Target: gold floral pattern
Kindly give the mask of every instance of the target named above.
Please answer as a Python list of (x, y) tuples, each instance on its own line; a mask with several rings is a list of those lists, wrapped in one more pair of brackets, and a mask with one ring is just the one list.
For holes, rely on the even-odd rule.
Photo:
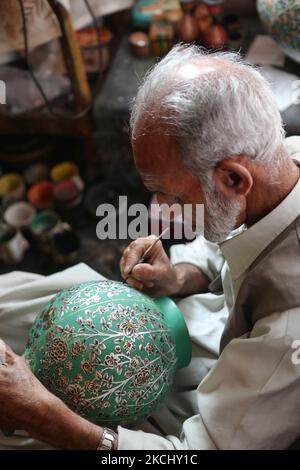
[(71, 355), (72, 357), (76, 357), (81, 356), (81, 355), (85, 349), (85, 347), (83, 343), (79, 341), (75, 341), (71, 349)]
[(82, 371), (86, 374), (92, 374), (94, 370), (94, 366), (91, 362), (87, 361), (82, 361), (81, 364)]
[(268, 31), (280, 45), (286, 53), (296, 60), (300, 61), (300, 4), (299, 0), (257, 0), (257, 5), (260, 16)]
[(148, 417), (165, 398), (170, 389), (177, 363), (175, 345), (169, 328), (164, 321), (164, 317), (153, 300), (141, 293), (122, 283), (106, 281), (94, 281), (63, 290), (43, 309), (32, 328), (25, 354), (34, 372), (42, 382), (48, 388), (79, 414), (98, 424), (114, 427), (119, 424), (129, 426)]
[(67, 358), (68, 352), (68, 347), (66, 341), (63, 340), (59, 338), (54, 338), (52, 342), (50, 343), (49, 348), (49, 355), (51, 359), (55, 362), (63, 361)]

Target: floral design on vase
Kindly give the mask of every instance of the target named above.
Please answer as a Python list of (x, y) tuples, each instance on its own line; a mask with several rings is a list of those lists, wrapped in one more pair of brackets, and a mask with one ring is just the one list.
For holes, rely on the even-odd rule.
[(300, 62), (300, 4), (299, 0), (257, 0), (257, 8), (261, 19), (270, 34), (278, 43), (285, 53), (295, 60)]
[[(37, 318), (31, 330), (25, 354), (34, 373), (46, 387), (60, 398), (77, 413), (93, 422), (114, 427), (120, 424), (130, 426), (144, 419), (153, 412), (158, 405), (164, 401), (170, 390), (175, 372), (177, 368), (189, 364), (191, 353), (189, 336), (182, 316), (174, 303), (169, 299), (174, 309), (173, 315), (179, 322), (181, 330), (177, 337), (157, 302), (125, 284), (112, 281), (96, 281), (82, 284), (63, 290), (50, 301)], [(185, 345), (186, 359), (179, 365), (178, 354), (178, 337)]]

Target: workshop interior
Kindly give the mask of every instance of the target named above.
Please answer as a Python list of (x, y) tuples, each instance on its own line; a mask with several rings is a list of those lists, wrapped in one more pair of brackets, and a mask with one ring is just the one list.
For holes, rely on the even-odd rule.
[[(299, 401), (288, 387), (299, 387), (299, 365), (292, 359), (283, 366), (284, 358), (297, 353), (297, 332), (300, 327), (297, 268), (300, 234), (296, 198), (298, 168), (293, 162), (300, 153), (300, 69), (300, 1), (289, 0), (0, 0), (0, 416), (0, 449), (79, 448), (90, 449), (91, 435), (102, 429), (95, 450), (169, 449), (174, 450), (233, 449), (288, 449), (300, 435)], [(244, 163), (248, 153), (241, 151), (211, 169), (224, 171), (217, 181), (222, 189), (231, 177), (226, 194), (236, 198), (240, 223), (229, 228), (241, 231), (238, 235), (211, 240), (193, 229), (180, 231), (184, 221), (160, 210), (160, 202), (204, 203), (204, 228), (207, 214), (216, 211), (212, 232), (223, 222), (229, 227), (234, 206), (209, 202), (214, 194), (202, 176), (205, 167), (195, 161), (197, 149), (213, 157), (228, 134), (237, 135), (225, 115), (220, 126), (226, 96), (226, 112), (234, 114), (237, 129), (242, 129), (250, 106), (255, 114), (239, 134), (252, 142), (244, 148), (261, 147), (261, 163)], [(68, 441), (46, 436), (55, 420), (41, 433), (6, 415), (1, 370), (10, 371), (11, 354), (24, 358), (33, 376), (66, 407), (65, 421), (52, 434), (63, 436), (69, 409), (74, 413), (70, 418), (74, 432)], [(287, 142), (292, 156), (281, 168), (267, 193), (263, 193), (271, 177), (268, 156), (276, 139)], [(75, 415), (87, 422), (89, 439), (75, 441)], [(180, 53), (190, 68), (184, 91), (181, 85)], [(266, 339), (254, 347), (259, 358), (249, 359), (244, 341), (254, 343), (265, 335)], [(238, 98), (240, 79), (253, 95), (252, 101), (246, 97)], [(252, 372), (244, 379), (237, 362), (247, 361)], [(196, 102), (185, 122), (176, 108), (191, 109), (189, 100)], [(255, 436), (250, 422), (267, 413)], [(173, 146), (184, 151), (180, 162), (173, 160)], [(277, 434), (275, 420), (289, 423)], [(210, 59), (215, 61), (216, 73), (209, 77)], [(231, 88), (225, 81), (231, 73), (237, 81)], [(203, 62), (204, 71), (197, 71), (197, 53)], [(177, 92), (165, 98), (167, 86), (176, 88)], [(193, 148), (193, 163), (188, 162), (188, 148)], [(291, 407), (286, 411), (279, 389)], [(227, 148), (233, 148), (235, 137), (228, 138)], [(209, 198), (196, 200), (202, 189)], [(196, 122), (197, 105), (201, 112), (201, 123)], [(262, 93), (271, 93), (270, 103), (262, 97)], [(297, 418), (291, 420), (293, 399)], [(172, 103), (163, 118), (164, 104)], [(196, 79), (203, 94), (193, 88)], [(261, 184), (262, 197), (255, 196)], [(179, 291), (179, 276), (185, 287)], [(230, 413), (231, 400), (237, 404)], [(205, 119), (211, 124), (203, 130)], [(256, 84), (251, 88), (251, 73)]]

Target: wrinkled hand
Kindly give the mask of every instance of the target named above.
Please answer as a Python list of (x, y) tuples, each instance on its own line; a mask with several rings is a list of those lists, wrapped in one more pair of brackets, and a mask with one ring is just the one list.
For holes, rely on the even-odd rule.
[(50, 393), (38, 380), (31, 371), (24, 358), (17, 355), (0, 339), (0, 429), (9, 431), (19, 429), (27, 431), (32, 437), (47, 443), (56, 448), (75, 450), (96, 450), (99, 445), (103, 429), (77, 415), (72, 411), (59, 399)]
[(120, 264), (120, 268), (123, 279), (128, 278), (126, 282), (131, 286), (148, 294), (154, 297), (175, 295), (178, 289), (177, 273), (164, 250), (162, 243), (159, 240), (154, 247), (150, 251), (143, 264), (137, 264), (139, 260), (156, 239), (156, 237), (152, 235), (145, 238), (140, 238), (132, 242), (124, 251)]
[(47, 390), (32, 373), (24, 358), (17, 355), (0, 338), (0, 428), (6, 430), (23, 429), (29, 431), (38, 428), (44, 417), (47, 412), (48, 406), (52, 396)]

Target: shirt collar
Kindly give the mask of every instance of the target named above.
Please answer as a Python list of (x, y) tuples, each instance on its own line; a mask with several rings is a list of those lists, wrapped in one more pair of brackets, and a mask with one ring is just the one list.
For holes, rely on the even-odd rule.
[(252, 226), (220, 244), (220, 248), (229, 266), (230, 271), (233, 281), (242, 275), (269, 244), (287, 228), (300, 214), (300, 178), (297, 184), (283, 201), (271, 212)]

